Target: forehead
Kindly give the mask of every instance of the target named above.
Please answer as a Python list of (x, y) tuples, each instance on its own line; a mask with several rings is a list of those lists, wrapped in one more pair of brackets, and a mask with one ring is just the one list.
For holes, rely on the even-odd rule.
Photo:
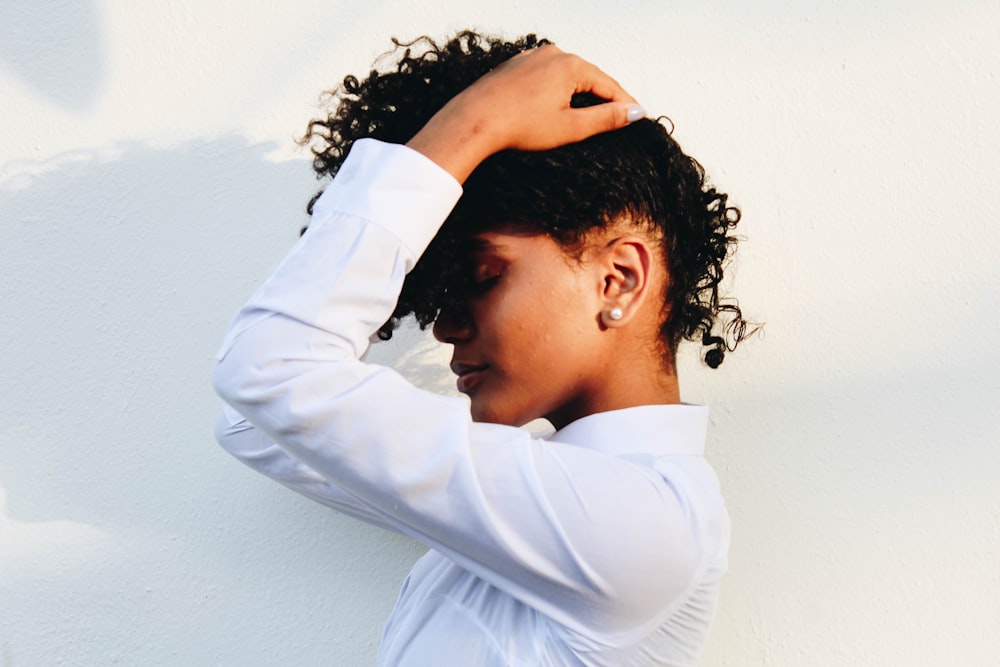
[(518, 253), (540, 251), (544, 249), (558, 248), (558, 244), (546, 234), (537, 232), (527, 232), (510, 229), (481, 232), (473, 235), (465, 240), (462, 245), (464, 251), (472, 255)]
[(487, 264), (491, 266), (498, 265), (509, 267), (577, 267), (583, 260), (578, 248), (564, 246), (547, 234), (535, 232), (528, 233), (491, 231), (477, 234), (467, 240), (468, 245), (462, 261), (472, 266)]
[(474, 233), (459, 244), (464, 257), (476, 260), (485, 256), (513, 257), (524, 256), (538, 256), (561, 257), (568, 260), (583, 261), (594, 251), (598, 251), (610, 242), (632, 230), (618, 223), (610, 225), (594, 227), (582, 233), (571, 241), (559, 241), (547, 233), (536, 230), (527, 230), (511, 226)]

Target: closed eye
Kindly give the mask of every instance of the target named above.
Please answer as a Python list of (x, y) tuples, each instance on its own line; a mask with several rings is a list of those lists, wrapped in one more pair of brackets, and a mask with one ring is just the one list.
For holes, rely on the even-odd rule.
[(472, 295), (480, 295), (484, 294), (494, 287), (500, 280), (503, 274), (498, 273), (487, 278), (474, 281), (470, 287), (470, 291)]

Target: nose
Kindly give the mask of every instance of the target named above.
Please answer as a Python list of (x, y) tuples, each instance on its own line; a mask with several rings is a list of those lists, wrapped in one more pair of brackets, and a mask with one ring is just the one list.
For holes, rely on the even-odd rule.
[(466, 308), (451, 306), (442, 308), (434, 322), (432, 333), (438, 341), (451, 344), (467, 341), (473, 336), (475, 331), (473, 322)]

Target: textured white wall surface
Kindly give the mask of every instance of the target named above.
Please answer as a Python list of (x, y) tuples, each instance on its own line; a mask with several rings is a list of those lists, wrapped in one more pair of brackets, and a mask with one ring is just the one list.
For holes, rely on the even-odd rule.
[[(419, 546), (333, 514), (253, 474), (216, 448), (211, 432), (219, 403), (209, 387), (210, 362), (230, 316), (296, 238), (306, 198), (316, 189), (306, 154), (292, 141), (319, 108), (318, 95), (349, 72), (364, 73), (392, 36), (445, 35), (468, 25), (514, 35), (534, 30), (602, 65), (652, 111), (672, 117), (678, 139), (743, 210), (743, 245), (734, 289), (746, 313), (766, 322), (765, 336), (740, 348), (717, 372), (699, 367), (690, 348), (681, 368), (685, 399), (713, 406), (710, 455), (720, 472), (735, 525), (730, 571), (703, 666), (1000, 666), (1000, 333), (1000, 207), (997, 203), (1000, 144), (1000, 6), (995, 2), (589, 2), (305, 2), (49, 2), (0, 4), (0, 407), (0, 665), (371, 665), (384, 618)], [(426, 387), (451, 383), (433, 342), (410, 335), (377, 353)]]

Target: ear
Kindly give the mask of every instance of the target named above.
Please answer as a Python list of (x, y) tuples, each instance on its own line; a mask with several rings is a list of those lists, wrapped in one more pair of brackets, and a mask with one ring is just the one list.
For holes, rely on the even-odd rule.
[(634, 318), (651, 292), (651, 273), (654, 264), (655, 250), (647, 239), (636, 235), (626, 235), (610, 241), (605, 247), (599, 261), (599, 265), (603, 279), (603, 291), (602, 295), (603, 307), (600, 317), (602, 324), (606, 327), (620, 327)]

